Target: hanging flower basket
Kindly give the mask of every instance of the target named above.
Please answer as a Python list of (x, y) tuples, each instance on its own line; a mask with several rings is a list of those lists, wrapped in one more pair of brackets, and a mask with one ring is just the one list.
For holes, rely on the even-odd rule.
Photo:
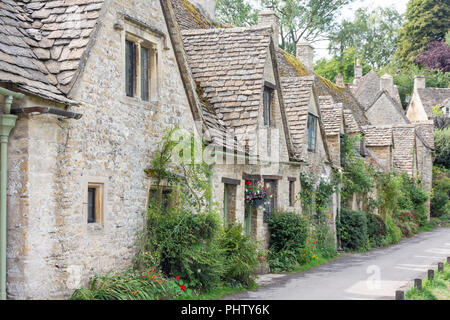
[(270, 187), (267, 187), (267, 188), (263, 185), (261, 181), (252, 181), (248, 180), (246, 181), (245, 190), (245, 199), (246, 203), (254, 207), (258, 207), (262, 205), (270, 199), (272, 195), (271, 194)]

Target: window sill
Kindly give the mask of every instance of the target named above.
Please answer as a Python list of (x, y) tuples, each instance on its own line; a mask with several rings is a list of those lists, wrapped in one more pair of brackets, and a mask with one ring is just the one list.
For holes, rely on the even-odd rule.
[(159, 100), (155, 100), (145, 101), (137, 97), (132, 97), (124, 96), (121, 100), (122, 103), (135, 106), (136, 107), (146, 107), (151, 108), (155, 106), (156, 104), (158, 107), (159, 103)]
[(104, 229), (102, 224), (100, 223), (88, 223), (87, 228), (87, 232), (90, 234), (102, 234)]

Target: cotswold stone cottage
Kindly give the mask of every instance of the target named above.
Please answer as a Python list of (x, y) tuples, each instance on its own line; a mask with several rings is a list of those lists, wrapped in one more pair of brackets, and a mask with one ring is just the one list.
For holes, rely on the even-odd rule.
[[(393, 123), (373, 123), (362, 99), (371, 93), (354, 95), (354, 87), (343, 83), (337, 85), (313, 72), (314, 48), (306, 42), (298, 43), (296, 57), (278, 48), (279, 17), (271, 10), (260, 12), (258, 26), (246, 28), (236, 28), (214, 22), (215, 1), (157, 0), (41, 0), (21, 1), (3, 0), (0, 4), (0, 111), (2, 143), (6, 146), (8, 161), (1, 175), (7, 175), (7, 183), (1, 186), (1, 196), (7, 205), (2, 211), (8, 219), (1, 240), (5, 248), (6, 269), (0, 271), (7, 276), (2, 284), (8, 299), (57, 299), (67, 297), (93, 275), (128, 268), (136, 251), (136, 235), (144, 227), (143, 214), (148, 207), (155, 181), (144, 172), (165, 130), (176, 126), (188, 133), (196, 133), (217, 156), (212, 178), (214, 192), (213, 201), (217, 203), (225, 221), (242, 223), (246, 233), (268, 247), (268, 232), (266, 219), (276, 208), (301, 212), (301, 203), (295, 198), (300, 189), (299, 172), (312, 173), (323, 179), (330, 179), (332, 170), (341, 170), (341, 141), (344, 134), (367, 135), (360, 152), (368, 161), (388, 170), (396, 164), (405, 171), (416, 172), (420, 165), (418, 156), (412, 156), (411, 149), (418, 154), (427, 148), (417, 142), (433, 136), (418, 137), (418, 126), (400, 122), (398, 137)], [(248, 180), (261, 181), (274, 192), (270, 204), (256, 208), (245, 205), (245, 184)], [(339, 195), (335, 194), (329, 207), (332, 229), (339, 207)], [(380, 99), (388, 99), (392, 91), (387, 90)], [(385, 112), (399, 112), (395, 108)], [(166, 193), (174, 192), (168, 187)]]

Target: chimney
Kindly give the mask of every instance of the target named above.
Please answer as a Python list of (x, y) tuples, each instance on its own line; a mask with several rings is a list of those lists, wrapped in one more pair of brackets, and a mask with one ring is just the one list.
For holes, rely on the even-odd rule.
[(342, 73), (338, 73), (337, 77), (336, 78), (336, 85), (341, 87), (345, 87), (344, 81), (344, 77), (343, 77)]
[(208, 15), (211, 20), (215, 20), (215, 12), (216, 4), (217, 0), (190, 0), (191, 4), (192, 3), (201, 10), (204, 14)]
[(296, 50), (296, 54), (297, 58), (301, 61), (304, 66), (309, 72), (313, 72), (314, 64), (314, 47), (306, 40), (302, 39), (297, 43)]
[(280, 19), (277, 13), (271, 9), (266, 9), (266, 10), (259, 12), (258, 17), (258, 25), (263, 26), (271, 26), (273, 29), (273, 41), (276, 49), (277, 48), (279, 47), (279, 35), (280, 23)]
[(394, 90), (394, 82), (393, 77), (386, 73), (380, 79), (380, 86), (382, 90), (384, 89), (393, 94)]
[(357, 58), (354, 72), (354, 84), (357, 84), (358, 80), (362, 78), (363, 74), (363, 69), (361, 65), (361, 61), (358, 59)]
[(427, 88), (426, 87), (426, 80), (425, 76), (421, 75), (418, 75), (414, 77), (414, 90), (419, 89)]

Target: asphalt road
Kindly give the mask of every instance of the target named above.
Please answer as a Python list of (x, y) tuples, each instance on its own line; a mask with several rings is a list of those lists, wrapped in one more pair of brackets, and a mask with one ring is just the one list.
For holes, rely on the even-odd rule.
[(348, 300), (394, 299), (396, 290), (411, 288), (414, 278), (425, 278), (428, 269), (437, 269), (437, 263), (445, 261), (450, 255), (450, 228), (443, 228), (428, 232), (424, 232), (412, 238), (406, 239), (395, 245), (385, 248), (374, 249), (368, 253), (354, 254), (346, 254), (326, 264), (295, 274), (280, 276), (268, 276), (269, 284), (262, 286), (258, 290), (240, 293), (228, 296), (224, 299), (240, 299), (249, 300), (253, 299), (270, 300)]

